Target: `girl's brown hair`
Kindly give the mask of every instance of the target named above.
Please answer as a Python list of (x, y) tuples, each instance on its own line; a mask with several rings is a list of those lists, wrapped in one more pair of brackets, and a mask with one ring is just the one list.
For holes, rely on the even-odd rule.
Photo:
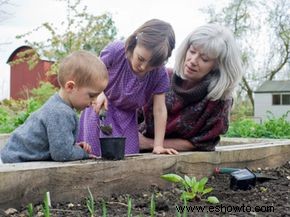
[(163, 65), (171, 55), (173, 50), (175, 46), (175, 34), (172, 26), (168, 23), (157, 19), (153, 19), (146, 22), (131, 34), (126, 41), (125, 47), (126, 53), (130, 58), (132, 54), (136, 45), (140, 45), (151, 51), (152, 51), (152, 57), (149, 62), (149, 66), (156, 67)]

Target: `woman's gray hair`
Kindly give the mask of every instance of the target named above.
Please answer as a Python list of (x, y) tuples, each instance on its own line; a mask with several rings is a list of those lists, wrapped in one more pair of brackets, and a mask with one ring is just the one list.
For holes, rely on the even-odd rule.
[(208, 92), (207, 98), (213, 100), (224, 99), (232, 96), (234, 88), (238, 85), (242, 75), (242, 63), (240, 54), (236, 43), (233, 35), (231, 31), (225, 27), (218, 24), (211, 23), (199, 27), (192, 32), (186, 37), (177, 50), (175, 59), (174, 72), (176, 74), (180, 77), (184, 79), (183, 73), (184, 67), (184, 63), (187, 51), (191, 45), (202, 50), (209, 58), (216, 59), (216, 66), (212, 74), (209, 87)]

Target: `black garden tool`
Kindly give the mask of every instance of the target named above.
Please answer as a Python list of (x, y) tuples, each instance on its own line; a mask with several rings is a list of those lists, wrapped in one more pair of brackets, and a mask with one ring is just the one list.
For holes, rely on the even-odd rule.
[(225, 167), (219, 168), (218, 167), (214, 169), (214, 173), (217, 174), (230, 174), (231, 176), (230, 188), (234, 190), (240, 189), (243, 190), (248, 190), (255, 186), (256, 182), (257, 181), (262, 182), (270, 180), (277, 180), (278, 178), (276, 177), (260, 173), (255, 173), (250, 170), (246, 168), (245, 169), (235, 168), (229, 168)]
[[(222, 167), (220, 168), (218, 167), (214, 169), (214, 173), (217, 174), (232, 174), (230, 173), (237, 171), (242, 170), (244, 169), (238, 168), (234, 168)], [(250, 171), (252, 173), (256, 176), (256, 180), (261, 182), (271, 180), (276, 180), (279, 178), (272, 176), (260, 173), (258, 173)]]

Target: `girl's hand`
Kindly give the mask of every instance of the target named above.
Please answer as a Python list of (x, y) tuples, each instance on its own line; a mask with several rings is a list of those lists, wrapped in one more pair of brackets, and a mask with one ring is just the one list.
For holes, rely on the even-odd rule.
[(84, 142), (81, 142), (76, 144), (81, 147), (86, 153), (91, 154), (92, 150), (90, 145), (88, 143)]
[(169, 155), (174, 154), (178, 154), (178, 153), (175, 149), (169, 148), (164, 148), (161, 146), (154, 146), (153, 153), (156, 154), (171, 154)]
[(93, 107), (96, 113), (99, 114), (100, 111), (103, 107), (106, 111), (108, 108), (108, 100), (103, 91), (96, 99), (92, 104)]

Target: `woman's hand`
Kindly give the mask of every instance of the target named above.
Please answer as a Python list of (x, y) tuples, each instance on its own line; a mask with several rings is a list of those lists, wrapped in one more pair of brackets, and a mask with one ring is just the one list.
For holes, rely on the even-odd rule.
[(96, 99), (92, 104), (93, 107), (96, 113), (99, 114), (100, 111), (103, 107), (106, 111), (108, 108), (108, 100), (103, 91)]

